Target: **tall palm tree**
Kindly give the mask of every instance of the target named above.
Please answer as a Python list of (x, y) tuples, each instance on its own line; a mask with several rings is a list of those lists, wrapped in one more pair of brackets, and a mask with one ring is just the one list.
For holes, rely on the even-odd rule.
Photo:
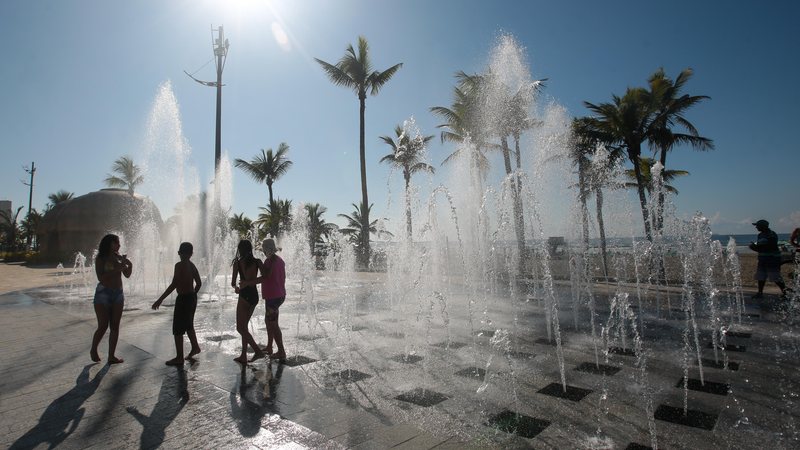
[(640, 172), (641, 165), (639, 161), (642, 153), (642, 145), (648, 138), (655, 109), (653, 100), (648, 90), (641, 88), (628, 88), (623, 98), (613, 94), (611, 103), (594, 104), (589, 102), (584, 102), (585, 106), (595, 114), (590, 118), (587, 125), (597, 132), (607, 137), (609, 145), (622, 148), (633, 165), (637, 183), (637, 187), (646, 238), (652, 242), (651, 220), (648, 212), (644, 181)]
[[(440, 138), (442, 143), (449, 142), (460, 144), (470, 141), (473, 147), (470, 157), (470, 162), (478, 173), (478, 182), (482, 182), (489, 170), (489, 162), (484, 152), (486, 145), (486, 140), (481, 128), (478, 124), (475, 115), (476, 109), (474, 104), (475, 100), (471, 94), (456, 86), (454, 90), (454, 101), (450, 107), (436, 106), (430, 108), (431, 112), (445, 120), (442, 124), (436, 126), (441, 129)], [(442, 165), (455, 160), (466, 149), (461, 146), (457, 146), (456, 150), (449, 155), (443, 160)]]
[(34, 250), (38, 250), (38, 244), (37, 231), (41, 222), (43, 215), (33, 208), (20, 223), (20, 230), (23, 235), (27, 237), (26, 243), (26, 247)]
[(123, 156), (115, 161), (112, 167), (112, 172), (117, 175), (108, 174), (107, 178), (104, 181), (107, 186), (127, 189), (129, 194), (133, 196), (135, 188), (143, 183), (144, 179), (140, 167), (136, 165), (129, 156)]
[(391, 136), (379, 136), (382, 141), (391, 147), (392, 152), (382, 157), (380, 163), (387, 163), (401, 170), (403, 174), (405, 184), (406, 210), (406, 219), (407, 237), (410, 242), (412, 238), (412, 229), (410, 191), (410, 181), (413, 174), (424, 171), (432, 174), (436, 171), (432, 166), (422, 161), (423, 153), (427, 144), (435, 136), (410, 136), (405, 133), (403, 127), (397, 125), (395, 129), (396, 141)]
[(243, 238), (249, 234), (253, 227), (253, 220), (245, 216), (244, 213), (238, 214), (233, 213), (233, 216), (228, 219), (228, 224), (231, 230), (237, 234), (241, 238)]
[(269, 204), (273, 203), (273, 183), (286, 173), (294, 163), (286, 157), (290, 147), (286, 143), (282, 142), (279, 146), (277, 151), (273, 153), (272, 148), (265, 150), (261, 148), (261, 154), (255, 156), (250, 162), (237, 158), (234, 163), (235, 167), (242, 169), (242, 170), (257, 182), (267, 184), (269, 195)]
[[(648, 197), (652, 200), (654, 184), (653, 182), (652, 167), (656, 162), (653, 158), (647, 157), (640, 157), (640, 170)], [(664, 191), (674, 194), (678, 194), (678, 190), (669, 184), (672, 181), (678, 177), (689, 175), (689, 172), (684, 170), (674, 170), (662, 169), (661, 175), (663, 184)], [(628, 169), (623, 172), (630, 181), (623, 184), (624, 187), (632, 189), (638, 188), (634, 169)]]
[[(694, 72), (689, 68), (682, 70), (674, 81), (665, 75), (663, 67), (654, 73), (648, 80), (650, 94), (656, 103), (656, 114), (650, 127), (649, 139), (659, 154), (661, 165), (666, 168), (666, 160), (667, 154), (675, 145), (688, 144), (696, 150), (706, 151), (714, 149), (713, 140), (700, 136), (696, 127), (683, 115), (687, 110), (710, 97), (702, 95), (694, 96), (682, 93), (682, 89)], [(663, 219), (663, 192), (656, 199), (657, 203), (655, 223), (658, 230), (662, 229)], [(674, 133), (675, 128), (684, 128), (686, 133)]]
[[(360, 133), (359, 139), (360, 167), (362, 195), (362, 204), (369, 205), (367, 185), (365, 145), (365, 103), (368, 91), (371, 95), (377, 95), (380, 90), (402, 66), (402, 62), (382, 71), (374, 70), (372, 64), (369, 53), (369, 46), (365, 37), (359, 35), (357, 52), (351, 44), (346, 48), (345, 55), (335, 64), (331, 64), (316, 58), (315, 59), (321, 66), (328, 77), (333, 84), (351, 89), (355, 92), (359, 100), (360, 107), (359, 111)], [(361, 254), (362, 262), (367, 263), (369, 259), (369, 212), (368, 207), (363, 216)]]
[(308, 224), (309, 230), (309, 243), (312, 254), (315, 254), (316, 244), (324, 242), (324, 239), (329, 239), (330, 233), (338, 228), (335, 224), (326, 222), (326, 221), (322, 216), (328, 209), (318, 203), (309, 204), (305, 204), (305, 208), (308, 214), (309, 220)]

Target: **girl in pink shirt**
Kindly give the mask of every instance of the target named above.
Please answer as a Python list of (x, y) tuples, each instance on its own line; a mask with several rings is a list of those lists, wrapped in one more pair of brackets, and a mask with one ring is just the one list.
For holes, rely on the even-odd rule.
[[(262, 249), (266, 256), (262, 270), (262, 276), (247, 282), (247, 284), (260, 282), (262, 295), (265, 301), (266, 311), (265, 319), (268, 337), (268, 345), (262, 350), (270, 355), (270, 359), (286, 360), (286, 356), (282, 338), (282, 334), (279, 324), (279, 308), (285, 300), (286, 293), (285, 286), (285, 262), (276, 254), (278, 250), (273, 239), (265, 239), (262, 244)], [(273, 353), (272, 345), (274, 340), (277, 347), (277, 352)]]

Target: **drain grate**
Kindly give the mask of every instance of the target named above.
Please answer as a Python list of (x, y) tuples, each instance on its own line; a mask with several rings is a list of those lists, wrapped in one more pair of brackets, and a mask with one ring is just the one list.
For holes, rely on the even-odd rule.
[(752, 337), (752, 333), (748, 332), (728, 331), (727, 330), (726, 334), (728, 337), (745, 338), (750, 338)]
[(460, 342), (450, 341), (452, 342), (448, 342), (444, 341), (446, 342), (442, 342), (436, 343), (431, 345), (435, 347), (447, 349), (459, 349), (464, 347), (468, 345), (467, 344)]
[(295, 367), (314, 362), (318, 361), (317, 360), (301, 355), (295, 355), (285, 359), (285, 360), (281, 363), (291, 367)]
[[(745, 352), (747, 348), (743, 345), (729, 344), (725, 344), (727, 345), (719, 345), (718, 348), (724, 350), (734, 352)], [(714, 347), (712, 342), (709, 342), (706, 348), (713, 349)]]
[(450, 398), (449, 396), (427, 389), (417, 388), (413, 390), (406, 392), (395, 397), (395, 399), (405, 402), (412, 403), (424, 407), (430, 407), (442, 402)]
[(637, 357), (636, 353), (633, 349), (618, 347), (609, 347), (608, 352), (614, 354), (625, 356)]
[(530, 439), (535, 437), (547, 428), (552, 423), (546, 420), (540, 419), (506, 410), (488, 419), (488, 425), (501, 431), (508, 433), (515, 434), (524, 438)]
[(589, 362), (583, 362), (573, 370), (599, 375), (613, 376), (614, 375), (622, 369), (614, 366), (599, 364), (599, 365)]
[(552, 383), (537, 392), (543, 394), (555, 397), (562, 398), (575, 402), (580, 401), (592, 392), (591, 390), (576, 387), (568, 385), (567, 384), (565, 392), (563, 385), (559, 383)]
[[(717, 361), (710, 359), (702, 359), (703, 366), (712, 368), (721, 369), (725, 368), (724, 361)], [(728, 361), (728, 370), (735, 371), (739, 370), (740, 363), (735, 361)], [(696, 366), (696, 360), (695, 363)]]
[(312, 341), (316, 340), (321, 339), (324, 337), (320, 335), (301, 335), (297, 337), (299, 340), (306, 341)]
[(422, 360), (423, 358), (422, 356), (409, 354), (399, 354), (389, 359), (398, 362), (408, 364), (413, 364)]
[[(702, 384), (700, 379), (688, 378), (688, 389), (696, 391), (725, 396), (730, 392), (730, 385), (725, 383), (721, 383), (709, 381), (706, 381)], [(679, 388), (684, 388), (684, 378), (681, 378), (675, 386)]]
[(338, 372), (329, 374), (329, 379), (336, 380), (347, 383), (351, 382), (355, 382), (370, 378), (373, 376), (356, 370), (351, 369), (349, 370), (345, 370)]
[(228, 334), (221, 334), (223, 335), (212, 336), (206, 337), (206, 340), (215, 342), (219, 342), (227, 340), (235, 339), (238, 337)]
[(487, 372), (484, 369), (476, 367), (469, 367), (456, 372), (455, 371), (455, 375), (458, 375), (464, 377), (478, 380), (483, 381)]
[(625, 450), (652, 450), (652, 447), (636, 443), (630, 443), (626, 448), (625, 446)]
[(511, 358), (519, 360), (532, 359), (536, 356), (532, 353), (523, 352), (519, 351), (511, 351), (507, 353)]
[(691, 427), (699, 428), (707, 430), (713, 430), (719, 415), (689, 409), (685, 415), (683, 408), (678, 408), (665, 405), (659, 405), (654, 414), (655, 419), (669, 422)]

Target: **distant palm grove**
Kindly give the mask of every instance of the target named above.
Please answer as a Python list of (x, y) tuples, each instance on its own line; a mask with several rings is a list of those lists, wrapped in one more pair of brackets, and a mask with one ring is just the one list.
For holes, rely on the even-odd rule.
[[(654, 70), (643, 87), (628, 87), (622, 95), (612, 94), (609, 101), (597, 103), (585, 101), (586, 116), (572, 118), (570, 148), (566, 156), (574, 169), (577, 180), (572, 186), (581, 209), (583, 241), (589, 240), (589, 203), (592, 198), (606, 273), (603, 209), (604, 189), (629, 188), (636, 192), (645, 238), (651, 240), (663, 230), (664, 192), (676, 194), (677, 190), (669, 183), (677, 177), (690, 175), (687, 170), (668, 168), (668, 154), (678, 146), (688, 146), (697, 150), (713, 150), (713, 140), (702, 136), (685, 115), (692, 107), (710, 97), (684, 93), (693, 71), (687, 68), (671, 78), (661, 69)], [(379, 94), (404, 65), (400, 62), (381, 70), (374, 68), (367, 38), (359, 36), (355, 45), (349, 44), (338, 61), (331, 63), (314, 58), (333, 85), (350, 89), (358, 100), (359, 128), (358, 133), (361, 198), (353, 202), (353, 210), (336, 214), (347, 223), (342, 229), (325, 220), (326, 207), (317, 203), (306, 204), (303, 211), (308, 215), (309, 245), (312, 252), (328, 244), (332, 233), (337, 231), (349, 239), (361, 267), (368, 267), (372, 255), (371, 238), (391, 234), (381, 229), (371, 215), (373, 204), (369, 202), (366, 143), (367, 138), (382, 141), (387, 152), (378, 160), (403, 176), (405, 194), (403, 239), (411, 241), (414, 236), (409, 192), (412, 177), (420, 173), (434, 174), (436, 168), (426, 162), (425, 151), (434, 135), (407, 133), (402, 124), (371, 137), (365, 135), (367, 96)], [(520, 142), (524, 135), (542, 124), (530, 115), (535, 94), (546, 88), (546, 80), (537, 80), (500, 95), (488, 88), (502, 82), (490, 68), (481, 73), (456, 72), (451, 105), (430, 107), (428, 111), (440, 120), (438, 137), (442, 143), (469, 143), (477, 150), (462, 156), (465, 147), (460, 145), (440, 163), (445, 165), (460, 157), (466, 157), (476, 172), (486, 174), (490, 168), (489, 153), (496, 152), (502, 156), (504, 171), (509, 182), (513, 212), (512, 228), (521, 251), (525, 246), (525, 223), (521, 197), (523, 179), (520, 175), (524, 157)], [(232, 233), (259, 239), (269, 235), (278, 237), (287, 232), (292, 224), (292, 202), (280, 189), (280, 180), (293, 166), (288, 142), (280, 142), (276, 148), (261, 149), (248, 159), (235, 159), (234, 166), (257, 183), (267, 185), (260, 214), (254, 219), (235, 213), (227, 220)], [(36, 227), (46, 211), (73, 197), (72, 192), (60, 191), (49, 195), (50, 202), (43, 213), (32, 210), (20, 220), (20, 210), (0, 215), (0, 238), (5, 252), (36, 251)], [(104, 181), (107, 186), (125, 189), (132, 195), (144, 181), (141, 170), (129, 156), (122, 156), (112, 165), (112, 172)], [(630, 164), (623, 174), (628, 182), (611, 186), (607, 177), (608, 167)], [(480, 114), (486, 107), (499, 112), (488, 121)], [(342, 113), (353, 111), (352, 105), (342, 105)]]

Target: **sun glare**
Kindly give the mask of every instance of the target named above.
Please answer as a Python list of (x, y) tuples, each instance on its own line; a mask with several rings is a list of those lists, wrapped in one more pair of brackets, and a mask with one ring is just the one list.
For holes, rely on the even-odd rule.
[(291, 50), (291, 44), (288, 36), (281, 25), (277, 22), (273, 22), (271, 26), (272, 33), (274, 38), (281, 48), (282, 49), (287, 52)]

